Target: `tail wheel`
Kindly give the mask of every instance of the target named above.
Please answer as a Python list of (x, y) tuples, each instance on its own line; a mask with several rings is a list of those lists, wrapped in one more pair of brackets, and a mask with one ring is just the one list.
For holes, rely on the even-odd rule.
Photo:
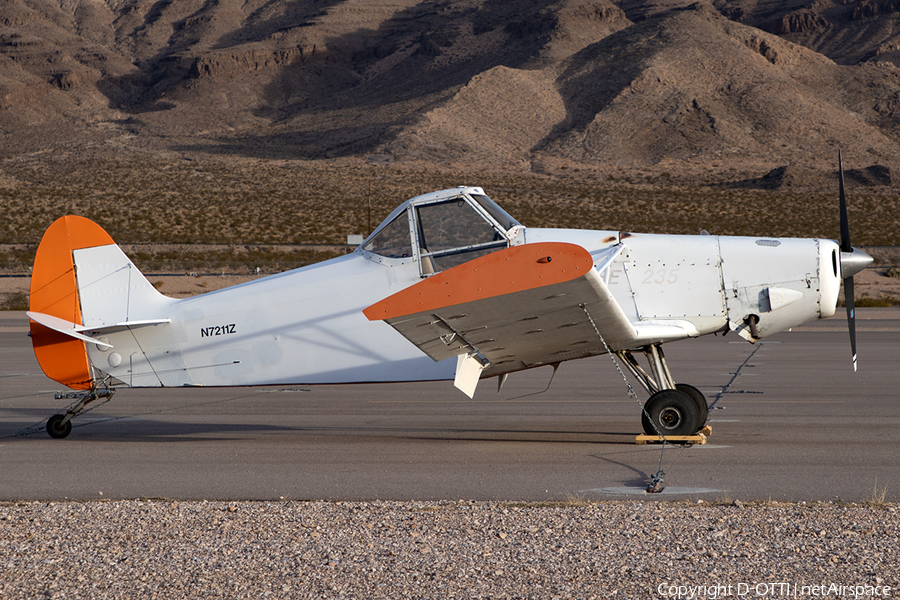
[(700, 410), (694, 400), (687, 394), (678, 390), (667, 389), (659, 391), (651, 396), (646, 403), (642, 417), (642, 423), (644, 431), (647, 435), (677, 436), (694, 434), (700, 427)]
[(49, 418), (46, 424), (46, 431), (53, 439), (61, 439), (67, 437), (70, 433), (72, 429), (72, 423), (70, 419), (64, 423), (65, 415), (57, 414)]
[(698, 430), (703, 428), (706, 425), (708, 417), (708, 406), (707, 401), (703, 393), (695, 387), (688, 384), (678, 383), (680, 384), (676, 384), (676, 390), (685, 394), (693, 400), (697, 406), (699, 413), (699, 417)]

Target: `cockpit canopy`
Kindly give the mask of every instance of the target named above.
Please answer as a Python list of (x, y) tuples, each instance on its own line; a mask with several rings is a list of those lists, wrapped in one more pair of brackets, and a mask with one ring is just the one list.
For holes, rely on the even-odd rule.
[(410, 199), (393, 212), (360, 247), (361, 251), (374, 260), (381, 262), (418, 262), (421, 276), (425, 276), (445, 270), (486, 254), (508, 247), (519, 223), (496, 204), (479, 187), (462, 187), (432, 193)]

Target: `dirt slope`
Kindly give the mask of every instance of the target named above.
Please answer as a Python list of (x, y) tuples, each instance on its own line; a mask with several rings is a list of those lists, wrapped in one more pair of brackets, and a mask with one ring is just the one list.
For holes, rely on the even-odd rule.
[(872, 98), (898, 98), (900, 82), (896, 68), (871, 65), (844, 68), (821, 55), (753, 28), (737, 24), (709, 10), (691, 10), (641, 23), (609, 37), (570, 58), (556, 84), (568, 108), (568, 121), (546, 140), (543, 150), (582, 161), (640, 165), (671, 160), (738, 163), (746, 156), (765, 156), (780, 162), (813, 164), (834, 154), (834, 147), (842, 147), (848, 155), (870, 157), (873, 162), (895, 163), (898, 157), (896, 124), (892, 117), (894, 107), (872, 106)]
[(177, 156), (212, 153), (265, 158), (316, 159), (353, 156), (365, 160), (540, 170), (544, 164), (667, 168), (670, 162), (764, 172), (783, 164), (832, 164), (836, 148), (889, 169), (898, 167), (900, 85), (894, 59), (900, 57), (899, 3), (892, 0), (701, 0), (527, 0), (511, 3), (488, 0), (392, 0), (380, 2), (288, 0), (182, 0), (178, 2), (9, 0), (0, 5), (0, 139), (5, 157), (86, 146), (115, 155), (124, 147)]

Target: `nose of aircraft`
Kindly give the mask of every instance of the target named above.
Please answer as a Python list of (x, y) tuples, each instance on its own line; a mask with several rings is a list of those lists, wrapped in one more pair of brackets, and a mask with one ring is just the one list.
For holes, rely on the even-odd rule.
[(873, 262), (874, 259), (866, 253), (856, 248), (851, 248), (851, 252), (841, 252), (840, 256), (841, 272), (841, 278), (844, 279), (851, 277), (864, 269)]

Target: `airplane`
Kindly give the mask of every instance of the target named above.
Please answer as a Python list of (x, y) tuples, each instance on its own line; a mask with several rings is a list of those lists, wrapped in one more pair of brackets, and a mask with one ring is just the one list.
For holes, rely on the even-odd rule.
[[(510, 373), (597, 355), (614, 354), (650, 396), (640, 416), (645, 433), (662, 437), (694, 434), (707, 423), (708, 403), (697, 387), (675, 382), (661, 345), (700, 336), (732, 332), (751, 343), (811, 320), (833, 316), (843, 280), (854, 371), (857, 367), (852, 277), (873, 261), (869, 255), (851, 246), (842, 169), (839, 165), (841, 242), (825, 239), (645, 234), (625, 232), (525, 227), (489, 198), (481, 187), (457, 187), (414, 197), (401, 204), (351, 254), (194, 297), (173, 299), (158, 292), (100, 226), (82, 216), (63, 216), (47, 228), (35, 256), (30, 293), (30, 333), (36, 356), (45, 375), (75, 391), (56, 396), (75, 400), (67, 410), (48, 419), (45, 429), (52, 438), (66, 438), (71, 431), (73, 418), (122, 387), (247, 386), (453, 380), (458, 389), (472, 397), (481, 378), (498, 377), (498, 390)], [(647, 369), (637, 360), (643, 353)]]

